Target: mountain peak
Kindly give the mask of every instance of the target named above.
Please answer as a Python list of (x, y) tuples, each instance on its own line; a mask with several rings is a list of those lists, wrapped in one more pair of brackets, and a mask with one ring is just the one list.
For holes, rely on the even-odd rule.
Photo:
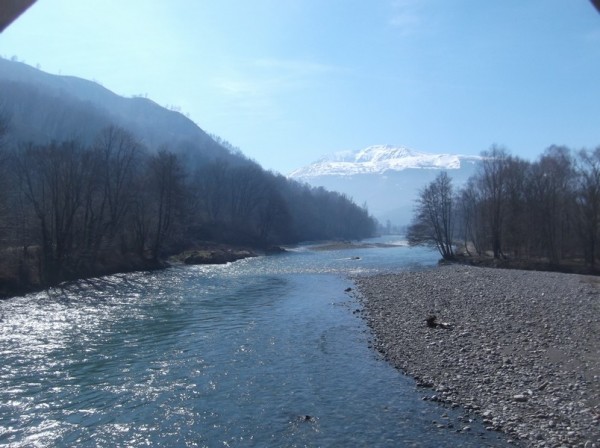
[(380, 174), (389, 170), (396, 171), (413, 168), (420, 169), (443, 169), (452, 170), (461, 168), (461, 161), (474, 161), (480, 158), (473, 156), (462, 156), (454, 154), (434, 154), (415, 151), (405, 147), (388, 145), (375, 145), (359, 150), (337, 152), (309, 165), (296, 170), (289, 174), (290, 178), (311, 178), (321, 176), (350, 176), (360, 174)]
[(403, 147), (396, 147), (389, 145), (374, 145), (358, 151), (356, 154), (356, 162), (368, 162), (370, 161), (377, 162), (386, 160), (410, 157), (414, 156), (414, 152), (407, 148)]

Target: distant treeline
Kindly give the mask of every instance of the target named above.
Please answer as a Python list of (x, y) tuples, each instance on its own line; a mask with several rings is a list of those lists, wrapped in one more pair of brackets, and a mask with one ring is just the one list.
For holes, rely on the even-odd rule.
[(600, 149), (575, 151), (563, 146), (551, 146), (533, 163), (509, 154), (504, 148), (494, 147), (480, 154), (484, 157), (476, 173), (463, 188), (455, 189), (447, 173), (442, 173), (420, 193), (413, 221), (408, 233), (411, 244), (429, 244), (437, 247), (444, 259), (455, 258), (457, 247), (462, 252), (481, 255), (488, 253), (499, 259), (508, 258), (538, 260), (556, 266), (569, 262), (584, 264), (594, 271), (600, 252)]
[[(368, 212), (343, 195), (309, 187), (264, 170), (257, 164), (240, 156), (210, 160), (173, 153), (166, 147), (150, 152), (125, 129), (111, 126), (101, 132), (90, 146), (74, 140), (41, 144), (0, 145), (0, 292), (36, 285), (45, 285), (84, 276), (149, 267), (169, 255), (208, 241), (258, 247), (311, 240), (364, 238), (373, 235), (375, 224)], [(8, 134), (7, 120), (0, 119), (0, 136)]]

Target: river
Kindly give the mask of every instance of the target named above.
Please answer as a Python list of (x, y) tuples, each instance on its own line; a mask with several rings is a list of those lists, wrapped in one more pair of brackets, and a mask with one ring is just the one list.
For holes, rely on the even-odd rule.
[(316, 251), (305, 245), (280, 255), (248, 259), (220, 266), (176, 266), (163, 271), (117, 275), (74, 283), (50, 291), (7, 300), (0, 303), (0, 444), (17, 447), (76, 446), (263, 447), (404, 446), (427, 447), (450, 446), (508, 446), (499, 434), (486, 432), (478, 421), (470, 422), (471, 431), (462, 432), (435, 423), (465, 414), (421, 399), (425, 392), (415, 388), (414, 382), (383, 361), (369, 346), (371, 334), (357, 311), (361, 304), (343, 290), (353, 286), (347, 275), (432, 266), (438, 258), (434, 252), (399, 245), (395, 247)]

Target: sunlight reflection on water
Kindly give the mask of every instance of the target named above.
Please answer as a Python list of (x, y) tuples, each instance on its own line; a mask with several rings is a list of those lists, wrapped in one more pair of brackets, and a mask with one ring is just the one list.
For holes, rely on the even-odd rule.
[(420, 400), (409, 380), (377, 358), (368, 347), (369, 334), (363, 321), (350, 312), (360, 306), (342, 291), (351, 283), (339, 274), (388, 270), (433, 264), (437, 257), (429, 251), (401, 248), (316, 252), (304, 247), (282, 255), (244, 260), (221, 266), (177, 266), (165, 271), (119, 275), (78, 282), (45, 292), (0, 302), (0, 443), (12, 446), (111, 446), (116, 445), (195, 446), (376, 446), (437, 446), (451, 436), (455, 446), (481, 446), (477, 433), (462, 435), (435, 428), (430, 422), (446, 410)]

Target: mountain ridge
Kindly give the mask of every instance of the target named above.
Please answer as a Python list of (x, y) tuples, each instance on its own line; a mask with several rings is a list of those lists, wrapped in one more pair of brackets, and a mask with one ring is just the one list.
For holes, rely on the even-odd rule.
[(420, 190), (433, 180), (439, 172), (446, 169), (457, 187), (464, 183), (475, 171), (475, 167), (482, 157), (446, 153), (440, 154), (421, 152), (401, 146), (385, 145), (373, 145), (362, 149), (351, 151), (341, 151), (324, 157), (311, 164), (291, 172), (288, 177), (308, 184), (314, 187), (320, 187), (344, 193), (358, 203), (365, 203), (373, 215), (382, 223), (389, 221), (396, 225), (407, 225), (411, 219), (415, 200)]
[(205, 157), (213, 158), (219, 156), (227, 157), (229, 151), (217, 142), (195, 123), (181, 113), (167, 109), (147, 98), (121, 96), (96, 82), (73, 76), (57, 75), (48, 73), (20, 62), (0, 58), (0, 104), (13, 118), (16, 124), (34, 121), (34, 126), (28, 125), (19, 137), (23, 138), (32, 127), (38, 132), (25, 136), (37, 143), (45, 143), (52, 140), (64, 140), (74, 137), (64, 133), (63, 129), (78, 129), (80, 135), (75, 136), (85, 141), (92, 138), (103, 128), (113, 123), (129, 130), (152, 150), (165, 145), (180, 152), (202, 153)]
[(459, 170), (464, 164), (475, 163), (482, 158), (478, 156), (470, 156), (446, 153), (437, 154), (416, 151), (402, 146), (384, 145), (373, 145), (363, 149), (352, 151), (341, 151), (324, 157), (310, 164), (292, 171), (287, 177), (304, 180), (324, 176), (351, 176), (365, 174), (383, 174), (389, 171), (402, 171), (408, 169), (436, 169)]

